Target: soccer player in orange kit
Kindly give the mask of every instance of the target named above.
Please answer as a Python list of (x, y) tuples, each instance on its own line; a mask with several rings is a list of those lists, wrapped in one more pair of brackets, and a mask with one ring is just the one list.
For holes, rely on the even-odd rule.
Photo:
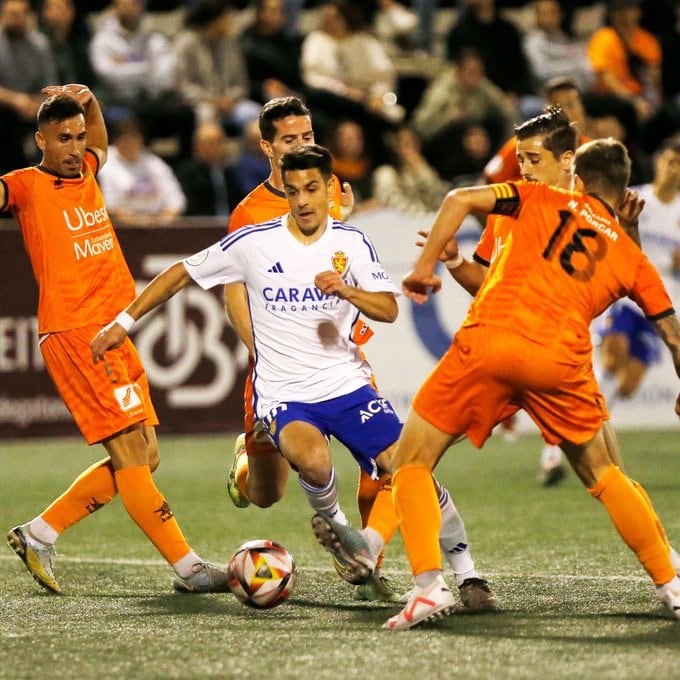
[[(416, 585), (404, 609), (385, 623), (386, 629), (403, 630), (455, 610), (455, 601), (442, 578), (438, 541), (437, 501), (432, 491), (432, 470), (447, 448), (464, 434), (480, 448), (509, 407), (524, 407), (548, 442), (559, 444), (576, 473), (592, 496), (601, 501), (622, 538), (636, 555), (655, 585), (658, 599), (680, 619), (680, 581), (673, 566), (669, 542), (643, 488), (628, 478), (616, 463), (606, 441), (607, 411), (592, 370), (592, 348), (589, 329), (592, 319), (625, 294), (638, 303), (670, 350), (680, 376), (680, 325), (659, 274), (616, 218), (615, 209), (623, 203), (630, 172), (630, 160), (622, 144), (609, 139), (593, 141), (578, 149), (574, 163), (576, 192), (568, 192), (537, 183), (507, 183), (450, 192), (443, 203), (419, 259), (403, 282), (403, 291), (418, 304), (442, 285), (433, 272), (437, 259), (470, 211), (507, 215), (515, 220), (452, 345), (416, 395), (393, 458), (393, 497), (400, 523), (400, 528)], [(674, 408), (680, 416), (680, 396)]]
[(10, 210), (20, 225), (39, 289), (38, 317), (41, 352), (50, 375), (88, 444), (102, 443), (108, 456), (81, 473), (68, 489), (33, 520), (9, 530), (7, 541), (36, 581), (49, 592), (62, 592), (54, 573), (55, 543), (61, 533), (120, 495), (124, 508), (175, 571), (175, 590), (195, 592), (228, 591), (226, 571), (203, 561), (189, 546), (167, 501), (156, 487), (151, 476), (160, 461), (154, 425), (159, 424), (150, 398), (147, 378), (134, 346), (129, 339), (102, 364), (94, 365), (89, 349), (90, 338), (135, 297), (135, 286), (116, 237), (95, 176), (106, 159), (108, 140), (100, 107), (92, 92), (85, 85), (69, 85), (44, 88), (49, 96), (38, 109), (36, 141), (43, 155), (40, 164), (0, 176), (0, 209)]

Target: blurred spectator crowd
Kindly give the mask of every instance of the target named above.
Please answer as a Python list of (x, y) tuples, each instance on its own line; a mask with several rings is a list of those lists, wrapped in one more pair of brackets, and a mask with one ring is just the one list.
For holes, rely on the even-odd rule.
[(664, 141), (680, 130), (680, 0), (306, 0), (99, 0), (0, 0), (0, 174), (37, 161), (33, 135), (41, 88), (47, 84), (77, 82), (87, 84), (99, 97), (110, 134), (111, 154), (99, 177), (111, 214), (130, 223), (155, 224), (182, 215), (226, 216), (247, 192), (268, 177), (269, 165), (259, 148), (258, 114), (263, 103), (274, 96), (297, 95), (311, 108), (317, 141), (333, 150), (336, 174), (353, 185), (358, 208), (383, 205), (417, 213), (434, 210), (450, 187), (513, 177), (516, 167), (503, 175), (504, 153), (516, 124), (541, 112), (549, 102), (561, 105), (584, 137), (614, 136), (626, 144), (634, 161), (632, 184), (649, 183), (653, 176), (653, 157)]

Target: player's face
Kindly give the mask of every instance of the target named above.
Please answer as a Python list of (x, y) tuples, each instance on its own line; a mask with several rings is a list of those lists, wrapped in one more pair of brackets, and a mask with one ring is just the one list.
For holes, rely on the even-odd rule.
[(86, 130), (84, 116), (78, 115), (71, 118), (57, 122), (49, 122), (43, 125), (36, 133), (36, 142), (43, 154), (42, 166), (64, 177), (76, 177), (81, 173), (83, 159), (86, 147)]
[(517, 154), (522, 180), (544, 182), (552, 186), (559, 186), (562, 180), (563, 170), (562, 164), (553, 156), (552, 152), (544, 148), (542, 136), (534, 136), (517, 142)]
[(287, 171), (284, 177), (284, 190), (294, 219), (301, 232), (307, 236), (313, 235), (320, 227), (326, 223), (328, 214), (328, 203), (331, 187), (331, 180), (324, 177), (318, 168)]
[(580, 95), (577, 90), (566, 88), (568, 89), (558, 90), (551, 94), (549, 98), (549, 105), (559, 107), (564, 111), (570, 122), (575, 124), (578, 128), (582, 128), (585, 120), (585, 112)]
[(656, 171), (655, 184), (666, 185), (664, 186), (674, 187), (676, 192), (680, 192), (680, 153), (671, 149), (667, 149), (659, 155), (656, 164)]
[(265, 140), (261, 141), (262, 150), (269, 159), (274, 167), (278, 167), (279, 162), (283, 155), (296, 150), (302, 146), (314, 143), (314, 133), (312, 129), (311, 118), (307, 116), (299, 116), (291, 115), (274, 122), (274, 126), (276, 130), (273, 140), (269, 142)]

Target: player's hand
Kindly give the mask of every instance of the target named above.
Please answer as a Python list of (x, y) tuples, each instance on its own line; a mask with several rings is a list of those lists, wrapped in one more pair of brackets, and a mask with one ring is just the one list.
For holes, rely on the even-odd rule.
[(422, 304), (427, 301), (430, 293), (435, 294), (441, 289), (441, 280), (433, 274), (427, 274), (413, 270), (406, 275), (402, 281), (402, 289), (405, 295), (418, 304)]
[(637, 223), (640, 215), (645, 205), (645, 199), (641, 198), (636, 190), (628, 188), (625, 191), (623, 200), (617, 210), (617, 216), (622, 220), (628, 223)]
[(353, 212), (355, 204), (355, 199), (352, 188), (349, 182), (343, 182), (341, 188), (341, 210), (343, 219), (345, 219)]
[(104, 360), (106, 351), (120, 347), (127, 336), (127, 332), (121, 325), (114, 321), (103, 328), (89, 343), (94, 363)]
[[(439, 257), (440, 262), (446, 262), (456, 257), (459, 252), (458, 243), (454, 235), (444, 247)], [(417, 234), (425, 240), (418, 240), (415, 242), (418, 247), (423, 247), (429, 235), (429, 230), (419, 230)]]
[(83, 84), (71, 83), (72, 84), (53, 86), (47, 86), (42, 88), (41, 92), (49, 96), (60, 94), (67, 94), (77, 101), (84, 107), (91, 101), (94, 95), (93, 94), (87, 85)]
[(319, 272), (315, 277), (314, 284), (319, 290), (326, 295), (335, 295), (339, 297), (344, 297), (342, 294), (348, 287), (337, 272), (328, 270), (330, 271)]

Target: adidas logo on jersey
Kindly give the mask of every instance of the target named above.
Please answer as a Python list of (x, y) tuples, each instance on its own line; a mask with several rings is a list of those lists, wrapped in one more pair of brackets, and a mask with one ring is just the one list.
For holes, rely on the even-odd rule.
[(276, 262), (273, 266), (268, 269), (267, 268), (267, 272), (272, 273), (283, 273), (283, 268), (280, 262)]

